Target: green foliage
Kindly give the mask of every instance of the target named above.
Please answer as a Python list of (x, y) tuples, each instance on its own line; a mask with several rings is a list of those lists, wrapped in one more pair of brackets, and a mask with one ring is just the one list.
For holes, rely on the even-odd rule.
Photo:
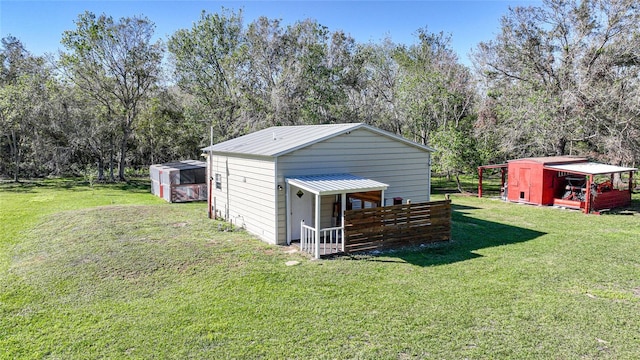
[[(3, 331), (0, 358), (150, 358), (414, 358), (633, 358), (640, 350), (636, 337), (640, 313), (638, 251), (638, 215), (587, 216), (578, 212), (505, 203), (488, 199), (454, 197), (452, 242), (428, 247), (315, 261), (285, 248), (268, 245), (241, 232), (225, 232), (222, 223), (207, 219), (204, 203), (170, 204), (148, 193), (148, 184), (96, 185), (93, 190), (70, 179), (43, 182), (0, 185), (0, 327)], [(285, 267), (288, 260), (300, 261), (299, 266)]]
[[(60, 64), (67, 79), (71, 81), (83, 95), (94, 101), (95, 113), (102, 115), (95, 120), (94, 129), (111, 130), (107, 135), (109, 149), (95, 149), (100, 162), (104, 162), (106, 151), (111, 153), (109, 160), (113, 166), (115, 151), (119, 152), (118, 173), (120, 180), (124, 180), (128, 146), (133, 129), (145, 102), (158, 82), (161, 69), (161, 62), (164, 50), (161, 42), (152, 43), (151, 39), (154, 32), (154, 25), (149, 19), (142, 17), (128, 17), (115, 21), (111, 16), (103, 15), (97, 16), (89, 11), (79, 15), (76, 24), (76, 29), (64, 32), (61, 42), (68, 51), (60, 55)], [(116, 150), (113, 145), (117, 138), (120, 147)], [(101, 126), (103, 121), (107, 122), (107, 126)]]
[(478, 166), (482, 164), (484, 159), (482, 159), (481, 154), (478, 150), (477, 141), (471, 134), (472, 119), (465, 119), (465, 125), (460, 125), (456, 127), (452, 124), (435, 132), (432, 136), (431, 144), (438, 150), (433, 154), (432, 171), (439, 173), (453, 173), (458, 174), (469, 173), (474, 174)]

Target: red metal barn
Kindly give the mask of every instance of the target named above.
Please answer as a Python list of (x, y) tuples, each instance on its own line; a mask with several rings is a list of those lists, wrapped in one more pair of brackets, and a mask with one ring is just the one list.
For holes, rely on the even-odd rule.
[[(637, 169), (590, 162), (585, 158), (566, 156), (525, 158), (508, 161), (506, 164), (479, 166), (479, 196), (482, 196), (482, 178), (483, 170), (499, 168), (502, 174), (501, 196), (508, 201), (540, 205), (553, 205), (581, 209), (586, 213), (628, 205), (631, 201), (632, 183), (633, 172)], [(614, 178), (616, 174), (620, 177), (628, 172), (628, 180), (624, 185), (618, 184), (614, 185)]]

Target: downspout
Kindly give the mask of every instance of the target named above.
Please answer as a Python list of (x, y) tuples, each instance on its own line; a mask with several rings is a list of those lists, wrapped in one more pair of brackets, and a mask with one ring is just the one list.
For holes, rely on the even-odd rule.
[[(208, 215), (209, 219), (213, 219), (212, 198), (212, 185), (213, 181), (212, 174), (212, 151), (210, 150), (207, 154), (207, 164), (209, 184), (208, 189)], [(210, 126), (210, 146), (213, 146), (213, 126)]]
[(212, 159), (212, 154), (210, 151), (207, 156), (207, 173), (209, 181), (208, 188), (208, 215), (209, 219), (213, 219), (212, 202), (212, 186), (213, 180), (211, 171), (212, 169), (212, 162), (211, 157)]
[(229, 161), (228, 155), (225, 160), (225, 164), (226, 182), (225, 184), (226, 188), (226, 199), (225, 216), (225, 220), (228, 221), (230, 220), (230, 205), (229, 201), (230, 197), (230, 192), (229, 187), (230, 189), (229, 178), (229, 170), (228, 159)]

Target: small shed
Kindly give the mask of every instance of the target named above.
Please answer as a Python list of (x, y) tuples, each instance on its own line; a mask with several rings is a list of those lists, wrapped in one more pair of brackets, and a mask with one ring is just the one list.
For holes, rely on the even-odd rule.
[(203, 149), (208, 165), (208, 177), (212, 182), (209, 197), (209, 216), (222, 218), (244, 228), (269, 243), (283, 245), (301, 239), (305, 231), (313, 231), (318, 237), (331, 232), (344, 232), (344, 210), (370, 208), (408, 202), (425, 202), (430, 200), (430, 163), (432, 148), (406, 139), (401, 136), (361, 123), (337, 124), (292, 126), (276, 126), (210, 146)]
[[(504, 164), (480, 166), (478, 170), (479, 177), (478, 196), (482, 197), (482, 180), (483, 170), (499, 168), (501, 172), (501, 197), (509, 201), (523, 203), (541, 205), (552, 205), (580, 209), (587, 213), (629, 205), (631, 198), (633, 173), (638, 169), (591, 162), (587, 158), (568, 156), (555, 156), (553, 157), (535, 157), (511, 160)], [(627, 182), (614, 184), (614, 177), (622, 178), (623, 174), (628, 174)]]
[(160, 197), (171, 203), (176, 202), (203, 201), (207, 200), (206, 162), (194, 160), (185, 160), (183, 161), (151, 165), (149, 170), (151, 181), (151, 193)]

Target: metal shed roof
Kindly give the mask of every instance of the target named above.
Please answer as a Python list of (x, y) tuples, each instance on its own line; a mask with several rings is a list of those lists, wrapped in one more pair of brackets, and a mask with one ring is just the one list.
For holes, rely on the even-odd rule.
[(637, 171), (637, 169), (633, 168), (622, 167), (611, 165), (592, 162), (588, 162), (586, 163), (579, 163), (569, 164), (553, 165), (545, 166), (545, 168), (560, 171), (589, 175), (607, 174), (624, 172), (631, 171)]
[(589, 160), (583, 157), (571, 156), (549, 156), (547, 157), (535, 157), (523, 158), (508, 160), (508, 162), (519, 162), (523, 161), (534, 162), (544, 164), (556, 164), (567, 163), (586, 162)]
[(386, 190), (388, 185), (384, 183), (350, 174), (329, 174), (327, 175), (315, 175), (294, 177), (285, 179), (289, 184), (311, 192), (317, 195), (328, 195), (344, 193), (359, 192), (382, 190)]
[(173, 162), (167, 163), (150, 165), (152, 166), (150, 167), (165, 170), (185, 170), (201, 168), (206, 168), (206, 162), (195, 160), (182, 160), (184, 161)]
[(324, 140), (362, 128), (369, 130), (380, 135), (385, 136), (429, 152), (435, 151), (433, 148), (414, 142), (392, 133), (361, 123), (349, 123), (343, 124), (306, 125), (298, 126), (277, 126), (261, 130), (201, 149), (206, 152), (238, 154), (277, 157)]

